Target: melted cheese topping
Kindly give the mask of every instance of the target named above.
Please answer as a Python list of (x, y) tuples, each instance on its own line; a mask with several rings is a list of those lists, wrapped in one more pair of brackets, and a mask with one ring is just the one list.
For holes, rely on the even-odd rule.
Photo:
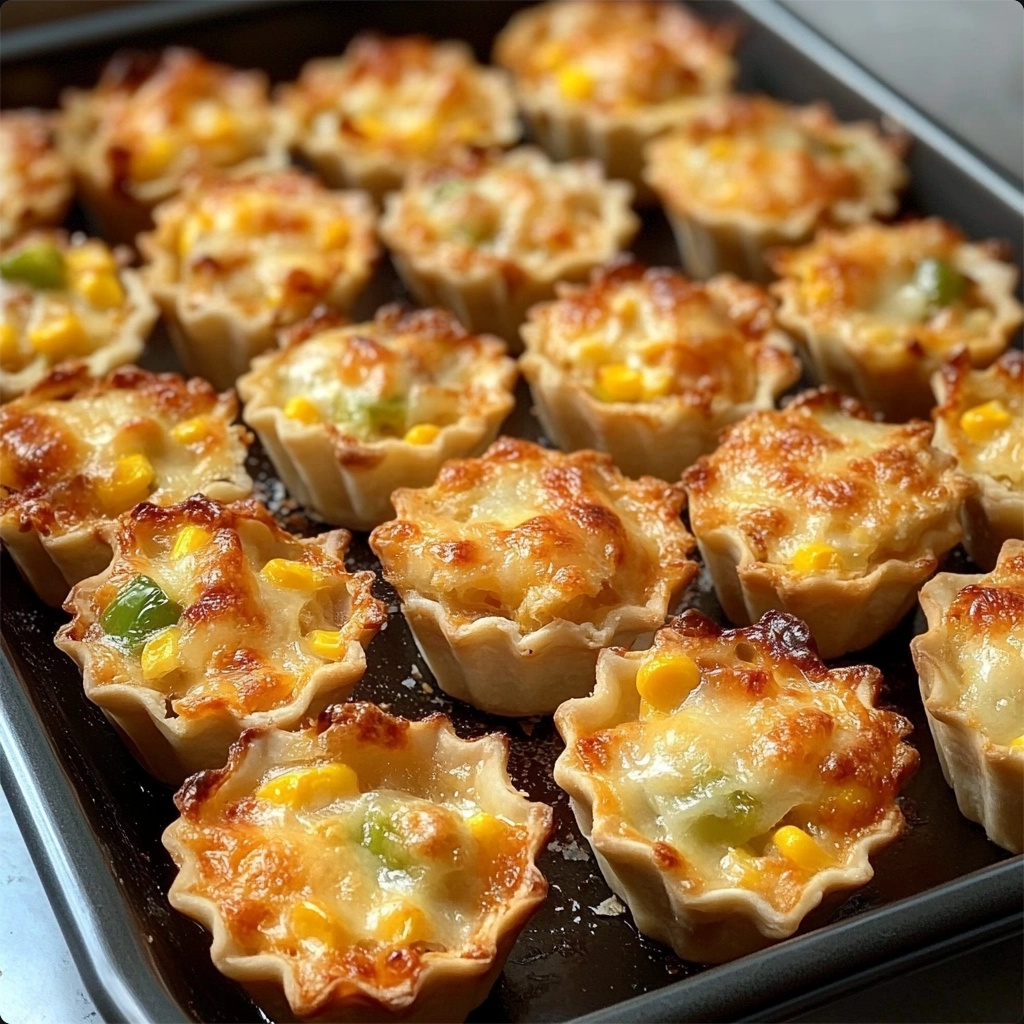
[(296, 322), (324, 302), (343, 309), (355, 288), (367, 280), (378, 249), (375, 240), (375, 213), (367, 196), (357, 192), (330, 192), (299, 172), (279, 172), (228, 178), (208, 178), (190, 187), (156, 212), (157, 230), (146, 241), (151, 259), (162, 251), (168, 254), (170, 273), (183, 290), (185, 304), (207, 304), (213, 297), (231, 304), (243, 315), (255, 316), (268, 311), (277, 326)]
[(401, 191), (389, 197), (380, 230), (386, 243), (402, 252), (430, 259), (430, 265), (465, 273), (505, 267), (518, 268), (542, 277), (562, 258), (585, 258), (596, 264), (611, 256), (634, 234), (638, 222), (629, 210), (631, 190), (624, 182), (606, 182), (597, 164), (584, 162), (551, 163), (539, 150), (524, 147), (508, 153), (463, 152), (442, 168), (420, 168), (411, 173)]
[(904, 175), (894, 148), (871, 124), (839, 124), (825, 105), (795, 107), (757, 95), (707, 99), (684, 110), (678, 129), (652, 143), (649, 150), (648, 180), (670, 206), (685, 210), (698, 209), (713, 216), (741, 216), (770, 224), (795, 216), (843, 221), (843, 209), (870, 200), (877, 212), (891, 212), (895, 207), (894, 189), (901, 185)]
[(253, 374), (269, 393), (269, 400), (306, 423), (328, 423), (342, 436), (362, 443), (404, 437), (420, 426), (442, 428), (465, 418), (512, 406), (511, 390), (515, 379), (515, 364), (505, 356), (505, 345), (494, 337), (469, 334), (449, 312), (438, 309), (407, 312), (396, 305), (382, 308), (373, 321), (342, 327), (314, 323), (300, 326), (293, 335), (294, 343)]
[(986, 370), (972, 370), (968, 358), (962, 356), (943, 368), (947, 394), (945, 401), (935, 411), (936, 422), (943, 421), (947, 434), (942, 446), (949, 449), (964, 472), (986, 476), (1017, 492), (1024, 492), (1024, 357), (1019, 351), (1011, 350)]
[(527, 346), (553, 362), (567, 377), (601, 401), (675, 401), (712, 415), (753, 398), (761, 375), (770, 372), (786, 378), (779, 390), (797, 379), (800, 367), (790, 353), (766, 338), (775, 327), (770, 300), (758, 287), (723, 277), (701, 284), (666, 269), (647, 270), (636, 264), (627, 264), (597, 273), (588, 287), (561, 286), (559, 301), (534, 307), (523, 333)]
[(525, 633), (556, 620), (599, 624), (623, 605), (644, 606), (658, 591), (672, 593), (692, 576), (693, 564), (686, 560), (693, 541), (678, 519), (683, 497), (681, 489), (650, 477), (630, 481), (615, 470), (609, 457), (590, 452), (559, 454), (518, 439), (502, 438), (479, 459), (447, 462), (432, 488), (396, 491), (392, 498), (399, 518), (376, 528), (370, 540), (388, 578), (403, 595), (413, 592), (441, 603), (449, 617), (459, 622), (493, 615), (513, 620)]
[(495, 60), (512, 71), (521, 90), (532, 99), (544, 100), (548, 105), (566, 105), (606, 114), (630, 115), (640, 108), (674, 107), (695, 95), (726, 90), (735, 70), (728, 56), (735, 34), (727, 28), (713, 28), (694, 18), (681, 5), (624, 0), (559, 0), (539, 5), (514, 16), (496, 40)]
[[(303, 542), (278, 528), (269, 513), (254, 501), (225, 506), (199, 496), (166, 508), (142, 504), (119, 522), (118, 545), (106, 581), (86, 598), (75, 598), (77, 615), (69, 635), (88, 644), (95, 686), (126, 685), (157, 689), (166, 699), (168, 716), (192, 720), (229, 714), (241, 716), (275, 709), (292, 703), (315, 671), (345, 655), (349, 644), (367, 644), (385, 619), (384, 607), (371, 596), (372, 573), (348, 574), (340, 553), (334, 554), (323, 543)], [(150, 578), (181, 611), (176, 624), (150, 636), (141, 649), (126, 646), (121, 637), (104, 629), (103, 616), (125, 586), (140, 576)]]
[[(929, 446), (930, 426), (920, 421), (898, 426), (874, 422), (860, 406), (828, 389), (803, 394), (782, 411), (756, 412), (725, 432), (720, 448), (683, 473), (694, 531), (700, 537), (723, 527), (738, 530), (758, 561), (780, 564), (799, 572), (811, 566), (859, 577), (888, 559), (911, 560), (925, 553), (930, 532), (945, 529), (972, 488), (969, 480), (954, 471), (950, 458)], [(805, 555), (816, 550), (829, 552), (828, 565), (805, 564)]]
[(61, 98), (65, 108), (66, 152), (78, 170), (118, 192), (149, 198), (171, 194), (189, 172), (231, 167), (264, 154), (276, 136), (265, 75), (255, 71), (242, 71), (209, 61), (193, 50), (170, 47), (157, 55), (121, 53), (108, 63), (96, 87), (89, 92), (70, 90)]
[(1024, 553), (1018, 544), (1013, 551), (1004, 548), (994, 571), (958, 591), (945, 615), (946, 649), (960, 676), (959, 707), (967, 714), (973, 727), (977, 728), (993, 743), (1006, 746), (1024, 733)]
[(0, 194), (0, 241), (5, 244), (31, 228), (60, 223), (71, 196), (72, 186), (70, 170), (64, 158), (56, 148), (53, 136), (53, 122), (51, 116), (30, 110), (0, 112), (0, 180), (4, 184)]
[(880, 675), (871, 667), (829, 670), (801, 644), (792, 649), (793, 618), (772, 612), (755, 627), (721, 632), (709, 622), (701, 630), (662, 629), (651, 651), (630, 657), (641, 691), (652, 664), (674, 672), (680, 664), (690, 666), (693, 677), (666, 705), (663, 692), (655, 704), (640, 696), (638, 716), (578, 739), (570, 755), (596, 783), (595, 815), (604, 830), (642, 837), (653, 845), (655, 860), (691, 893), (737, 886), (755, 891), (781, 913), (796, 905), (810, 876), (821, 868), (842, 866), (854, 844), (896, 811), (895, 799), (902, 781), (915, 767), (918, 755), (901, 741), (911, 726), (900, 716), (865, 705), (861, 685), (880, 686)]
[(66, 372), (56, 371), (23, 397), (0, 407), (0, 453), (2, 457), (3, 487), (0, 514), (51, 535), (59, 535), (112, 518), (142, 500), (169, 505), (216, 484), (222, 489), (234, 486), (238, 498), (251, 491), (251, 481), (243, 468), (246, 455), (245, 431), (230, 425), (237, 409), (232, 395), (217, 396), (210, 385), (198, 379), (186, 381), (173, 374), (153, 374), (134, 368), (119, 369), (100, 381), (91, 381), (83, 367)]
[(463, 145), (509, 145), (519, 136), (512, 101), (501, 72), (477, 65), (468, 46), (455, 42), (434, 43), (420, 36), (386, 38), (374, 35), (356, 36), (341, 58), (312, 60), (305, 65), (295, 86), (282, 90), (282, 101), (300, 122), (299, 144), (328, 145), (343, 150), (411, 158), (441, 159)]

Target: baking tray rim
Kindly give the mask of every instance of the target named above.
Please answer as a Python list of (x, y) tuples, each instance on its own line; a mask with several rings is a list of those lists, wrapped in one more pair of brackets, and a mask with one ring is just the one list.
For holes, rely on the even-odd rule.
[[(776, 1019), (789, 1010), (796, 1013), (955, 950), (963, 951), (1019, 929), (1024, 916), (1024, 855), (1018, 855), (918, 893), (795, 937), (769, 949), (586, 1014), (566, 1024), (600, 1024), (620, 1020), (674, 1020), (684, 1011), (690, 1020)], [(138, 1024), (187, 1024), (191, 1019), (163, 986), (158, 969), (136, 938), (127, 906), (52, 741), (37, 714), (5, 639), (0, 642), (0, 782), (86, 989), (105, 1021)], [(1016, 214), (1024, 218), (1024, 194), (1003, 172), (986, 162), (776, 0), (731, 0), (733, 5), (902, 126), (913, 137), (933, 149)], [(284, 4), (284, 0), (173, 0), (131, 9), (129, 20), (116, 23), (115, 12), (101, 11), (52, 24), (4, 32), (4, 63), (118, 39), (133, 33), (175, 27), (202, 18), (230, 17)], [(794, 996), (794, 967), (803, 984)]]

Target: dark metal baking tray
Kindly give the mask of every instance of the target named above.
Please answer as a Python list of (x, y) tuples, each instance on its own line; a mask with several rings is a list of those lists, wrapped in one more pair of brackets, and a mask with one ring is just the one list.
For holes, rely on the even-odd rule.
[[(1023, 865), (987, 841), (981, 828), (964, 820), (941, 776), (921, 707), (907, 644), (922, 622), (913, 614), (890, 636), (855, 659), (879, 664), (886, 676), (885, 702), (912, 719), (923, 765), (906, 789), (907, 834), (875, 859), (876, 878), (830, 911), (813, 914), (798, 937), (717, 969), (685, 962), (637, 933), (628, 915), (609, 917), (593, 913), (609, 894), (549, 772), (561, 745), (549, 719), (520, 723), (488, 718), (451, 701), (433, 687), (399, 614), (392, 614), (387, 630), (369, 647), (367, 676), (355, 694), (414, 717), (438, 710), (451, 714), (462, 736), (502, 727), (512, 735), (511, 773), (518, 784), (556, 807), (555, 841), (540, 863), (551, 884), (550, 899), (525, 930), (491, 996), (470, 1020), (549, 1021), (789, 1019), (845, 992), (990, 941), (1020, 934)], [(169, 791), (142, 772), (97, 710), (85, 700), (76, 669), (50, 642), (64, 615), (39, 603), (2, 556), (0, 735), (2, 781), (90, 995), (106, 1021), (265, 1021), (261, 1012), (211, 965), (205, 932), (169, 908), (164, 895), (174, 873), (158, 837), (174, 814)], [(519, 3), (450, 2), (362, 4), (219, 0), (212, 4), (150, 3), (133, 10), (128, 27), (109, 16), (89, 18), (73, 32), (62, 26), (9, 34), (4, 41), (1, 94), (5, 105), (54, 106), (62, 86), (91, 83), (113, 46), (187, 43), (231, 64), (264, 67), (276, 81), (292, 78), (308, 56), (337, 53), (360, 28), (466, 37), (485, 59), (494, 35)], [(742, 28), (741, 85), (795, 101), (826, 100), (844, 117), (891, 115), (915, 137), (907, 209), (944, 215), (975, 237), (1006, 237), (1019, 265), (1024, 203), (1017, 190), (776, 4), (762, 1), (701, 4), (703, 16), (730, 19)], [(650, 263), (678, 262), (669, 231), (661, 215), (649, 214), (634, 251)], [(403, 292), (386, 265), (356, 314)], [(262, 456), (254, 451), (251, 464), (263, 497), (277, 507), (283, 494)], [(506, 432), (538, 436), (523, 388)], [(683, 600), (722, 618), (706, 582), (698, 582)], [(159, 338), (143, 363), (158, 369), (174, 365), (166, 342)], [(350, 561), (360, 567), (375, 565), (362, 537), (355, 538)], [(968, 568), (961, 553), (952, 564)]]

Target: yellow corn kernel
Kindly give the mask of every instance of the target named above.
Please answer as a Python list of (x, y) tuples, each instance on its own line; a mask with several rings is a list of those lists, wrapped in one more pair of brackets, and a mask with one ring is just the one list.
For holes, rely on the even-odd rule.
[(745, 847), (730, 847), (720, 862), (720, 867), (727, 878), (735, 884), (755, 889), (761, 874), (757, 859), (753, 853)]
[(141, 453), (121, 457), (117, 462), (110, 476), (96, 482), (96, 489), (101, 502), (108, 511), (113, 512), (126, 510), (143, 501), (148, 497), (155, 477), (155, 470), (147, 457)]
[(84, 354), (88, 344), (88, 336), (80, 320), (71, 313), (64, 313), (44, 320), (29, 333), (29, 341), (33, 348), (53, 363), (72, 356)]
[(1024, 735), (1021, 735), (1012, 740), (1009, 745), (1009, 749), (1012, 751), (1024, 751)]
[(960, 419), (961, 428), (970, 441), (977, 444), (983, 443), (989, 440), (997, 433), (1010, 424), (1012, 417), (1003, 404), (996, 399), (969, 409), (963, 413)]
[(348, 221), (340, 218), (327, 222), (320, 231), (320, 244), (322, 248), (331, 249), (343, 247), (349, 241), (351, 230)]
[(609, 349), (605, 342), (595, 339), (588, 339), (576, 344), (574, 355), (577, 360), (595, 364), (605, 363), (609, 356)]
[(376, 925), (377, 937), (388, 944), (399, 945), (406, 945), (419, 941), (427, 941), (431, 935), (426, 917), (420, 908), (405, 900), (382, 907), (378, 914)]
[(391, 131), (387, 123), (379, 117), (369, 114), (361, 114), (354, 118), (353, 123), (357, 131), (366, 138), (375, 139), (388, 135)]
[(708, 155), (713, 159), (726, 159), (735, 153), (735, 143), (733, 139), (723, 135), (716, 135), (709, 140), (706, 145)]
[(214, 141), (223, 139), (235, 133), (235, 119), (229, 112), (219, 105), (203, 104), (196, 107), (193, 114), (191, 127), (197, 137), (206, 141)]
[(0, 365), (10, 365), (19, 363), (21, 354), (18, 331), (11, 323), (0, 323)]
[(700, 668), (690, 657), (681, 653), (654, 653), (641, 664), (636, 677), (636, 688), (642, 699), (657, 710), (667, 713), (674, 711), (700, 682)]
[(111, 309), (123, 305), (125, 298), (125, 293), (116, 276), (111, 272), (88, 270), (75, 277), (74, 290), (89, 302), (95, 309)]
[(568, 66), (560, 71), (557, 75), (557, 82), (559, 91), (563, 97), (570, 100), (581, 101), (591, 98), (594, 91), (595, 82), (593, 77), (586, 69), (576, 66)]
[(896, 333), (893, 327), (881, 324), (865, 326), (861, 332), (861, 338), (867, 345), (882, 346), (892, 343), (896, 336)]
[(542, 46), (534, 57), (535, 62), (542, 70), (551, 70), (563, 61), (567, 52), (564, 44), (556, 41), (549, 41)]
[(287, 401), (284, 407), (284, 413), (286, 417), (310, 425), (320, 422), (321, 416), (318, 407), (310, 400), (303, 396), (294, 396)]
[(89, 272), (116, 274), (117, 264), (111, 252), (103, 245), (96, 243), (87, 243), (83, 245), (69, 247), (64, 254), (65, 266), (72, 277)]
[(500, 844), (507, 834), (509, 827), (505, 822), (493, 815), (483, 812), (478, 812), (467, 819), (466, 824), (470, 832), (477, 841), (486, 848), (492, 848)]
[(804, 284), (804, 293), (809, 303), (813, 305), (824, 305), (830, 302), (835, 296), (836, 291), (833, 280), (823, 275), (820, 275)]
[(613, 402), (635, 402), (643, 398), (643, 376), (639, 371), (620, 363), (616, 363), (599, 367), (597, 375), (596, 395), (604, 401)]
[(211, 220), (205, 213), (199, 212), (185, 219), (179, 228), (177, 244), (179, 256), (185, 257), (195, 246), (200, 239), (211, 228)]
[(178, 143), (167, 135), (153, 135), (143, 141), (138, 148), (132, 153), (131, 164), (133, 177), (145, 181), (154, 179), (165, 173), (178, 151)]
[(336, 800), (359, 796), (358, 776), (351, 767), (343, 763), (333, 762), (290, 771), (276, 776), (263, 783), (255, 792), (255, 796), (259, 799), (292, 807), (315, 808), (326, 806)]
[(842, 557), (836, 549), (824, 543), (812, 543), (795, 550), (791, 560), (791, 565), (797, 572), (813, 572), (835, 570), (840, 570), (844, 567)]
[(327, 660), (337, 660), (345, 654), (347, 643), (340, 631), (322, 630), (315, 630), (306, 635), (306, 639), (315, 654)]
[(286, 589), (310, 592), (316, 589), (320, 585), (321, 577), (315, 567), (299, 561), (280, 558), (275, 558), (268, 561), (261, 570), (261, 575), (269, 582), (276, 586)]
[(405, 442), (416, 445), (424, 445), (429, 444), (440, 434), (440, 427), (434, 424), (428, 423), (421, 423), (413, 426), (404, 434), (403, 439)]
[(796, 826), (786, 825), (778, 829), (773, 836), (773, 843), (782, 855), (804, 871), (814, 873), (830, 866), (834, 863), (833, 858), (828, 855), (809, 834)]
[(179, 560), (192, 554), (204, 547), (212, 538), (213, 534), (208, 530), (199, 526), (189, 525), (182, 528), (178, 533), (172, 548), (171, 555), (172, 559)]
[(145, 644), (141, 653), (141, 664), (143, 681), (149, 681), (159, 679), (180, 667), (180, 628), (176, 626), (169, 626), (150, 638)]
[(673, 383), (673, 376), (667, 369), (655, 368), (643, 371), (643, 399), (651, 400), (666, 396), (670, 393)]
[(829, 802), (835, 810), (841, 813), (844, 817), (857, 818), (867, 813), (873, 805), (869, 791), (862, 785), (852, 783), (837, 788), (830, 798)]
[(206, 439), (210, 433), (210, 426), (208, 418), (203, 416), (199, 416), (185, 420), (171, 428), (170, 433), (172, 438), (177, 442), (184, 445), (193, 444)]
[(437, 128), (432, 122), (424, 122), (405, 132), (402, 142), (411, 147), (422, 151), (428, 149), (437, 142)]
[(345, 934), (341, 923), (331, 916), (320, 904), (308, 900), (304, 900), (292, 906), (289, 912), (287, 926), (298, 941), (314, 941), (331, 948), (344, 944)]

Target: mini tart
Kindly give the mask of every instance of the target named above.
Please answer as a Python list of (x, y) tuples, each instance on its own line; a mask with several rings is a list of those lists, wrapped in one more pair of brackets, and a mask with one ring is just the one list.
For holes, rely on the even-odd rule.
[(156, 231), (139, 236), (139, 246), (147, 260), (144, 279), (167, 318), (178, 354), (188, 372), (203, 376), (220, 388), (230, 387), (247, 370), (253, 356), (273, 346), (277, 331), (308, 317), (319, 306), (346, 312), (369, 279), (378, 251), (375, 233), (376, 213), (367, 195), (357, 192), (331, 192), (300, 172), (281, 171), (232, 176), (206, 177), (187, 184), (180, 194), (155, 210)]
[(979, 489), (965, 501), (961, 513), (964, 530), (964, 546), (973, 561), (984, 570), (992, 569), (1005, 540), (1024, 537), (1024, 355), (1018, 350), (1008, 350), (996, 363), (984, 370), (972, 370), (969, 353), (962, 351), (933, 376), (932, 385), (938, 405), (933, 414), (935, 423), (934, 446), (956, 457), (959, 469), (975, 481)]
[(56, 146), (54, 134), (55, 119), (53, 114), (27, 109), (0, 112), (0, 180), (4, 184), (0, 194), (0, 244), (6, 245), (19, 235), (33, 228), (59, 225), (63, 220), (71, 199), (73, 188), (70, 168)]
[(719, 448), (683, 473), (691, 524), (726, 615), (736, 624), (750, 624), (771, 608), (790, 612), (807, 622), (823, 657), (830, 658), (865, 648), (894, 627), (914, 604), (918, 587), (934, 573), (940, 561), (962, 538), (958, 509), (976, 487), (969, 478), (957, 472), (953, 458), (929, 446), (931, 427), (921, 421), (896, 426), (875, 422), (857, 401), (826, 388), (802, 393), (781, 411), (756, 412), (726, 430)]
[(469, 334), (448, 311), (438, 309), (408, 311), (397, 305), (384, 306), (370, 322), (345, 326), (332, 316), (317, 316), (286, 334), (283, 348), (256, 358), (251, 371), (238, 381), (246, 421), (257, 433), (292, 497), (327, 521), (365, 531), (395, 515), (390, 494), (398, 486), (427, 486), (447, 459), (479, 453), (494, 439), (501, 423), (513, 407), (517, 364), (506, 356), (504, 344), (498, 338)]
[(81, 668), (86, 694), (112, 721), (142, 765), (160, 780), (176, 785), (193, 772), (222, 764), (232, 743), (249, 727), (290, 728), (350, 693), (366, 670), (364, 648), (387, 619), (385, 606), (371, 595), (372, 572), (348, 573), (343, 560), (350, 535), (340, 530), (303, 540), (280, 529), (264, 506), (253, 500), (225, 505), (199, 495), (163, 508), (144, 502), (118, 518), (111, 562), (103, 572), (75, 585), (63, 606), (74, 618), (57, 632), (56, 643)]
[(45, 602), (59, 606), (72, 585), (105, 569), (112, 555), (109, 534), (113, 518), (141, 501), (170, 505), (198, 492), (226, 501), (247, 496), (253, 487), (245, 468), (247, 432), (232, 424), (238, 408), (233, 393), (218, 395), (206, 381), (124, 367), (96, 381), (80, 363), (55, 370), (22, 397), (0, 408), (0, 538), (27, 580)]
[(644, 143), (674, 126), (693, 97), (727, 91), (737, 70), (730, 54), (737, 38), (732, 28), (708, 26), (678, 4), (621, 0), (556, 0), (516, 13), (496, 39), (495, 60), (513, 73), (518, 98), (533, 135), (550, 154), (559, 159), (589, 156), (601, 160), (609, 177), (628, 180), (643, 193), (647, 190), (642, 179)]
[(610, 644), (629, 646), (662, 625), (671, 605), (698, 572), (688, 557), (694, 542), (679, 518), (684, 496), (680, 488), (648, 476), (635, 481), (621, 476), (608, 456), (589, 451), (564, 455), (518, 439), (502, 437), (478, 459), (447, 462), (434, 485), (420, 490), (400, 489), (392, 496), (399, 517), (375, 529), (369, 542), (401, 599), (403, 611), (420, 651), (442, 690), (484, 711), (502, 715), (549, 714), (566, 698), (591, 692), (598, 652)]
[(174, 798), (181, 815), (164, 831), (163, 842), (180, 870), (168, 893), (171, 904), (213, 933), (212, 958), (218, 970), (241, 983), (274, 1018), (308, 1021), (460, 1021), (487, 996), (523, 926), (547, 896), (547, 882), (534, 864), (551, 834), (552, 809), (517, 792), (507, 775), (508, 739), (494, 733), (469, 741), (458, 739), (448, 719), (437, 714), (415, 723), (388, 715), (370, 703), (329, 707), (312, 726), (293, 732), (276, 729), (249, 730), (232, 749), (226, 767), (190, 778)]
[(633, 189), (624, 182), (607, 182), (596, 162), (551, 163), (538, 149), (524, 147), (508, 152), (464, 151), (443, 167), (420, 167), (411, 173), (401, 191), (388, 197), (380, 229), (401, 278), (422, 304), (451, 307), (469, 329), (496, 333), (518, 347), (518, 330), (531, 304), (554, 297), (556, 280), (583, 281), (593, 267), (607, 262), (630, 242), (640, 223), (629, 207)]
[(97, 377), (120, 365), (133, 362), (139, 357), (159, 312), (136, 273), (124, 266), (123, 253), (114, 253), (103, 241), (78, 234), (69, 237), (62, 231), (39, 231), (28, 233), (0, 251), (0, 400), (7, 402), (35, 386), (55, 365), (67, 361), (80, 361)]
[(806, 625), (785, 613), (770, 612), (752, 627), (724, 631), (696, 611), (688, 611), (658, 633), (649, 652), (603, 651), (593, 696), (568, 702), (557, 710), (554, 721), (567, 746), (554, 765), (555, 782), (568, 792), (580, 829), (590, 841), (606, 882), (629, 906), (639, 931), (669, 945), (684, 959), (713, 964), (743, 955), (790, 936), (828, 893), (859, 887), (873, 877), (870, 855), (899, 836), (905, 823), (896, 796), (918, 763), (917, 752), (903, 742), (911, 727), (905, 718), (874, 706), (883, 681), (880, 671), (868, 664), (829, 670), (816, 655)]
[(928, 417), (932, 407), (931, 376), (958, 348), (966, 348), (974, 365), (987, 367), (1006, 347), (1022, 319), (1022, 308), (1013, 295), (1018, 270), (999, 258), (1000, 243), (968, 244), (957, 229), (936, 218), (891, 225), (868, 223), (843, 232), (823, 231), (806, 247), (772, 253), (771, 263), (781, 279), (771, 288), (781, 301), (778, 320), (799, 340), (816, 379), (858, 396), (870, 409), (894, 421)]
[(558, 285), (558, 301), (534, 306), (521, 332), (527, 348), (519, 363), (531, 386), (537, 413), (547, 435), (562, 449), (592, 448), (610, 453), (619, 469), (632, 477), (648, 473), (672, 481), (700, 455), (714, 450), (720, 430), (755, 409), (771, 408), (779, 395), (797, 380), (801, 372), (788, 338), (776, 328), (770, 299), (760, 288), (723, 275), (704, 284), (694, 283), (672, 270), (624, 263), (595, 271), (588, 286)]
[(509, 147), (521, 136), (512, 91), (503, 72), (477, 64), (469, 47), (459, 41), (434, 42), (418, 36), (388, 38), (373, 34), (357, 35), (340, 58), (311, 60), (303, 68), (297, 82), (280, 90), (279, 101), (288, 118), (293, 146), (310, 161), (322, 178), (332, 185), (365, 188), (380, 202), (386, 193), (398, 189), (412, 166), (419, 161), (443, 162), (464, 145)]
[(939, 574), (922, 589), (920, 599), (927, 621), (927, 631), (910, 642), (928, 721), (946, 781), (954, 790), (959, 807), (966, 817), (983, 825), (991, 841), (1016, 854), (1024, 851), (1024, 639), (1024, 542), (1009, 539), (1003, 546), (994, 571), (986, 575)]
[(901, 159), (906, 140), (900, 136), (884, 136), (873, 123), (839, 123), (825, 104), (797, 107), (762, 96), (725, 96), (694, 101), (677, 119), (677, 128), (647, 145), (645, 178), (661, 198), (674, 229), (685, 269), (700, 279), (725, 270), (753, 280), (765, 280), (770, 276), (764, 253), (770, 245), (803, 243), (824, 225), (848, 225), (896, 212), (898, 191), (908, 178)]
[(168, 48), (158, 53), (121, 51), (109, 61), (93, 90), (67, 89), (61, 96), (63, 112), (59, 129), (61, 147), (74, 172), (80, 194), (109, 237), (131, 243), (137, 232), (151, 228), (153, 207), (175, 194), (188, 174), (200, 170), (283, 168), (288, 164), (287, 147), (282, 121), (271, 110), (266, 76), (261, 72), (239, 70), (209, 61), (192, 49)]

